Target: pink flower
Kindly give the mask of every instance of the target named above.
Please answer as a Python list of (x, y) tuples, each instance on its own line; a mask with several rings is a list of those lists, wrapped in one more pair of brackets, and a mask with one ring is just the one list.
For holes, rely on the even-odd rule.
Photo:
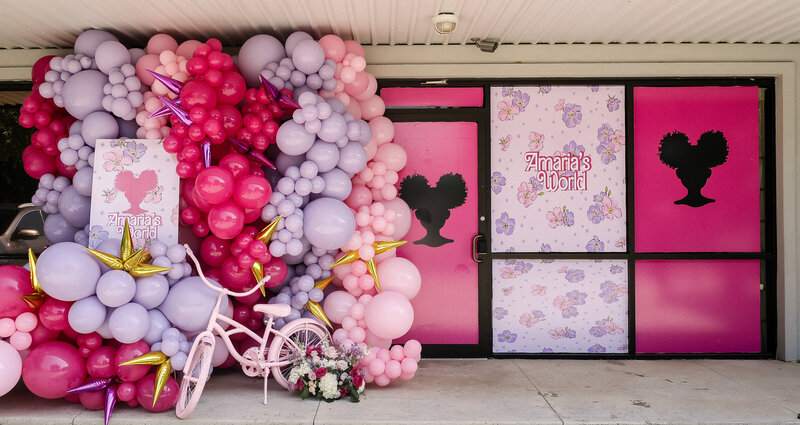
[(549, 334), (551, 338), (555, 339), (566, 338), (566, 330), (557, 328), (549, 330)]
[(558, 104), (554, 105), (554, 110), (559, 111), (563, 110), (564, 109), (565, 99), (559, 99), (559, 100)]
[(609, 219), (613, 219), (614, 217), (619, 218), (622, 216), (622, 212), (618, 205), (617, 201), (607, 196), (605, 196), (602, 201), (604, 216)]
[(531, 132), (528, 138), (532, 141), (529, 144), (530, 150), (536, 152), (543, 150), (543, 143), (544, 135), (536, 132)]
[(615, 244), (616, 247), (624, 247), (626, 244), (626, 237), (624, 236), (620, 238)]
[(625, 137), (624, 133), (620, 130), (616, 130), (612, 136), (611, 134), (609, 138), (611, 145), (613, 152), (618, 152), (625, 143)]
[(515, 278), (521, 274), (521, 271), (517, 269), (514, 267), (506, 266), (508, 267), (504, 267), (501, 271), (501, 277), (507, 279), (511, 278)]
[(104, 190), (102, 195), (105, 199), (105, 203), (111, 203), (115, 198), (117, 194), (117, 190), (118, 189), (115, 188), (111, 189), (106, 189)]
[(563, 266), (556, 271), (559, 273), (566, 273), (568, 269), (568, 266)]
[(525, 313), (523, 314), (522, 314), (519, 320), (519, 323), (527, 327), (531, 327), (534, 324), (538, 323), (541, 320), (535, 314)]
[(607, 334), (622, 334), (624, 333), (624, 329), (620, 327), (613, 322), (608, 320), (605, 324), (604, 329)]
[(532, 294), (537, 296), (541, 296), (545, 295), (547, 291), (547, 287), (542, 285), (534, 285), (531, 291)]
[(122, 149), (114, 149), (107, 152), (102, 157), (107, 160), (103, 165), (103, 168), (107, 171), (111, 172), (112, 171), (118, 172), (124, 170), (124, 166), (132, 164), (133, 160), (130, 156), (124, 155)]
[(503, 151), (507, 151), (510, 146), (511, 139), (511, 135), (509, 134), (504, 137), (500, 138), (500, 143), (502, 152)]
[(533, 187), (533, 185), (527, 182), (522, 182), (519, 187), (517, 197), (518, 201), (523, 204), (524, 207), (528, 207), (538, 196)]
[(159, 185), (152, 190), (147, 192), (143, 202), (148, 203), (157, 203), (161, 201), (164, 187)]
[(546, 215), (547, 221), (548, 219), (548, 224), (551, 228), (555, 228), (564, 225), (563, 213), (563, 209), (556, 207), (552, 211), (548, 211)]
[(520, 110), (518, 106), (514, 104), (513, 100), (504, 100), (499, 102), (497, 106), (500, 111), (498, 114), (499, 120), (513, 120), (515, 115), (519, 114)]
[(553, 300), (553, 305), (560, 310), (570, 307), (573, 305), (573, 301), (568, 297), (564, 296), (558, 296)]

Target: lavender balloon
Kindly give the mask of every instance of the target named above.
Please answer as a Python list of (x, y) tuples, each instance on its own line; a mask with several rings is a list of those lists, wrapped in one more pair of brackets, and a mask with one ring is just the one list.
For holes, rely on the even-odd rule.
[[(178, 282), (172, 286), (165, 300), (158, 308), (175, 326), (189, 332), (198, 332), (205, 329), (216, 301), (218, 293), (206, 286), (199, 277), (189, 277)], [(223, 302), (220, 308), (222, 315), (227, 312), (227, 302)], [(221, 287), (216, 281), (209, 279), (210, 282), (216, 286)]]
[(318, 170), (320, 173), (332, 170), (339, 163), (339, 148), (332, 144), (317, 139), (306, 154), (306, 159), (313, 161), (317, 164)]
[(59, 212), (63, 217), (67, 223), (76, 228), (81, 228), (89, 224), (89, 218), (91, 206), (91, 201), (89, 197), (81, 195), (74, 186), (68, 186), (61, 194), (58, 201)]
[(118, 39), (110, 33), (100, 30), (91, 29), (83, 32), (77, 38), (74, 44), (74, 50), (76, 54), (83, 54), (90, 57), (94, 57), (97, 49), (102, 43), (109, 41), (117, 41)]
[(304, 209), (303, 224), (304, 235), (312, 245), (326, 250), (337, 249), (345, 245), (351, 238), (355, 230), (355, 221), (352, 212), (343, 202), (330, 198), (320, 198), (309, 203)]
[(276, 136), (278, 148), (284, 153), (290, 155), (301, 155), (308, 151), (311, 147), (316, 139), (315, 135), (306, 131), (304, 126), (293, 121), (287, 121), (280, 126)]
[(77, 332), (82, 334), (86, 334), (94, 332), (102, 325), (106, 318), (106, 306), (101, 303), (96, 295), (77, 300), (70, 308), (68, 315), (68, 321), (71, 328)]
[(286, 52), (282, 43), (274, 37), (264, 34), (260, 34), (252, 37), (245, 41), (239, 51), (238, 60), (238, 66), (241, 73), (245, 79), (247, 86), (255, 88), (260, 86), (259, 73), (271, 62), (277, 62), (286, 56)]
[(85, 118), (81, 127), (81, 135), (85, 143), (89, 146), (94, 147), (97, 139), (112, 139), (118, 137), (119, 129), (119, 125), (117, 121), (110, 113), (103, 111), (98, 111), (90, 114)]
[(367, 161), (367, 155), (363, 146), (357, 142), (351, 142), (340, 149), (340, 156), (338, 164), (337, 164), (339, 168), (351, 175), (358, 173), (366, 167)]
[(149, 345), (151, 345), (161, 340), (163, 331), (172, 327), (171, 323), (161, 311), (157, 309), (147, 310), (150, 321), (150, 326), (148, 331), (142, 339)]
[(317, 134), (319, 138), (327, 142), (333, 143), (346, 136), (347, 130), (347, 123), (342, 115), (337, 113), (333, 113), (326, 119), (322, 120), (322, 126)]
[(135, 279), (135, 294), (133, 297), (133, 301), (140, 304), (147, 309), (155, 308), (163, 302), (167, 296), (169, 291), (169, 284), (167, 280), (164, 276), (156, 274), (149, 276)]
[(133, 343), (142, 339), (148, 332), (150, 325), (149, 316), (146, 309), (139, 304), (131, 302), (117, 308), (111, 314), (108, 326), (111, 333), (116, 340), (123, 343)]
[(320, 195), (344, 201), (349, 196), (352, 189), (352, 183), (349, 176), (345, 172), (338, 168), (335, 168), (327, 172), (321, 174), (321, 176), (325, 182), (325, 186)]
[(110, 270), (102, 275), (98, 281), (96, 289), (97, 297), (103, 305), (110, 307), (119, 307), (131, 301), (138, 289), (133, 278), (128, 272), (121, 270)]
[(285, 42), (285, 48), (287, 56), (292, 56), (295, 48), (300, 42), (307, 40), (312, 40), (313, 42), (313, 37), (307, 33), (302, 31), (296, 31), (288, 36)]
[(101, 43), (97, 48), (94, 55), (97, 66), (100, 71), (108, 75), (112, 68), (118, 68), (125, 64), (130, 64), (131, 58), (127, 48), (118, 41), (111, 40)]
[(51, 214), (45, 219), (44, 226), (44, 232), (47, 239), (52, 243), (71, 242), (73, 239), (75, 234), (79, 229), (70, 225), (61, 214)]
[(91, 196), (93, 177), (93, 167), (85, 167), (85, 168), (78, 170), (73, 177), (73, 186), (76, 190), (78, 194), (87, 197)]
[(321, 45), (312, 39), (308, 39), (299, 42), (294, 48), (291, 57), (292, 57), (292, 61), (296, 69), (308, 75), (316, 73), (324, 63), (325, 59), (325, 53)]
[(61, 95), (63, 99), (64, 107), (72, 116), (80, 120), (84, 119), (93, 112), (99, 111), (103, 111), (102, 100), (104, 96), (103, 88), (107, 81), (107, 76), (99, 71), (90, 69), (82, 71), (72, 76), (64, 83)]
[(39, 282), (44, 292), (53, 297), (65, 301), (75, 301), (93, 295), (100, 276), (100, 268), (96, 259), (82, 246), (73, 242), (63, 242), (52, 245), (42, 252), (37, 263), (37, 274)]

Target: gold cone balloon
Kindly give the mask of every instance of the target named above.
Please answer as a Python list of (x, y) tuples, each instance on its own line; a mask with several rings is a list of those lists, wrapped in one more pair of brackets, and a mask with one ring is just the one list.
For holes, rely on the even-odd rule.
[[(389, 250), (394, 249), (407, 243), (407, 241), (379, 241), (372, 244), (376, 256)], [(349, 252), (332, 264), (329, 268), (336, 267), (345, 264), (349, 264), (361, 259), (357, 249)], [(377, 291), (380, 292), (381, 290), (374, 257), (368, 261), (365, 261), (369, 274), (373, 277)]]
[[(276, 230), (282, 218), (283, 217), (279, 215), (256, 235), (255, 239), (263, 242), (267, 244)], [(256, 283), (260, 282), (264, 276), (264, 271), (263, 264), (257, 261), (251, 266), (251, 270), (256, 280)], [(260, 289), (263, 296), (266, 296), (266, 291), (263, 285)]]
[[(313, 314), (333, 330), (333, 325), (327, 317), (323, 309), (318, 302), (313, 301), (309, 300), (305, 305), (306, 309)], [(317, 289), (324, 290), (336, 276), (331, 276), (331, 277), (315, 283), (314, 288)]]
[(153, 404), (153, 408), (155, 405), (168, 380), (171, 369), (171, 362), (169, 358), (167, 358), (164, 363), (160, 365), (156, 373), (155, 386), (154, 391)]
[(132, 277), (145, 277), (169, 270), (172, 268), (152, 265), (145, 263), (150, 259), (150, 255), (146, 252), (144, 248), (134, 252), (128, 221), (126, 218), (120, 250), (120, 257), (115, 256), (88, 248), (86, 249), (102, 262), (112, 269), (127, 271)]
[(162, 351), (152, 351), (135, 358), (119, 364), (119, 366), (140, 365), (158, 365), (159, 367), (156, 373), (156, 378), (155, 382), (153, 406), (154, 406), (167, 382), (171, 368), (171, 361)]
[(32, 249), (28, 248), (28, 255), (30, 270), (30, 278), (33, 291), (30, 295), (20, 295), (23, 300), (30, 308), (35, 309), (39, 307), (44, 301), (45, 295), (38, 281), (36, 273), (36, 257)]

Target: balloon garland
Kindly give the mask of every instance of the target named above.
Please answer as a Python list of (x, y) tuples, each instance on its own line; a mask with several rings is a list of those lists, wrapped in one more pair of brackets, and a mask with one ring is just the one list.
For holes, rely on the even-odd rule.
[[(263, 33), (246, 40), (235, 58), (223, 52), (219, 40), (178, 42), (164, 33), (151, 36), (145, 49), (127, 48), (112, 33), (89, 29), (76, 38), (73, 55), (42, 57), (32, 68), (33, 91), (22, 104), (19, 125), (37, 129), (23, 155), (24, 170), (40, 183), (31, 200), (48, 214), (44, 233), (53, 244), (37, 257), (30, 253), (29, 269), (0, 265), (0, 367), (11, 372), (0, 376), (0, 397), (22, 378), (30, 391), (43, 398), (68, 398), (92, 409), (105, 409), (106, 425), (117, 401), (155, 411), (170, 409), (177, 401), (177, 383), (169, 371), (183, 367), (193, 333), (205, 328), (215, 299), (192, 273), (183, 247), (149, 239), (146, 246), (134, 246), (127, 224), (121, 241), (111, 239), (89, 224), (96, 140), (119, 139), (125, 156), (112, 161), (135, 161), (143, 150), (131, 138), (162, 139), (163, 149), (177, 158), (176, 174), (181, 178), (180, 223), (201, 239), (198, 250), (208, 276), (233, 291), (247, 291), (263, 276), (271, 276), (269, 291), (227, 301), (220, 310), (259, 334), (264, 328), (263, 315), (251, 307), (259, 302), (290, 304), (291, 315), (276, 320), (275, 327), (300, 317), (314, 318), (333, 329), (333, 341), (348, 348), (357, 345), (369, 352), (359, 363), (367, 381), (384, 386), (396, 379), (412, 379), (422, 347), (415, 341), (391, 348), (391, 340), (404, 336), (414, 320), (410, 300), (418, 293), (422, 278), (413, 263), (394, 255), (409, 227), (409, 210), (394, 186), (407, 159), (403, 148), (393, 143), (394, 126), (385, 116), (375, 77), (367, 73), (363, 47), (330, 34), (316, 40), (305, 32), (293, 32), (284, 43)], [(234, 363), (227, 355), (215, 355), (211, 365), (221, 367)], [(232, 337), (242, 352), (252, 343), (239, 334)], [(59, 373), (45, 366), (45, 358), (59, 358)]]

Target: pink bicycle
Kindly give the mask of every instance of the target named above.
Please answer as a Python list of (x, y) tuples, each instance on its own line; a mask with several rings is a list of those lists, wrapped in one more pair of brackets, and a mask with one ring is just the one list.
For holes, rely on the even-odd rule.
[[(258, 290), (270, 279), (268, 275), (253, 288), (243, 293), (237, 293), (211, 284), (204, 275), (197, 259), (189, 247), (184, 245), (188, 256), (192, 259), (202, 281), (219, 294), (205, 331), (196, 336), (184, 367), (179, 396), (176, 406), (176, 415), (182, 419), (188, 418), (196, 407), (210, 373), (210, 365), (216, 342), (215, 335), (220, 335), (231, 355), (240, 363), (245, 374), (252, 377), (259, 376), (264, 378), (264, 404), (267, 404), (267, 380), (270, 370), (276, 381), (286, 389), (289, 383), (287, 379), (292, 365), (297, 358), (302, 355), (305, 346), (319, 343), (331, 337), (326, 328), (315, 320), (302, 318), (291, 321), (279, 330), (273, 328), (274, 319), (290, 315), (291, 307), (286, 304), (258, 304), (253, 306), (254, 311), (263, 313), (267, 318), (266, 329), (261, 337), (240, 323), (219, 313), (222, 300), (227, 296), (247, 296)], [(258, 346), (239, 353), (232, 343), (229, 336), (243, 332), (258, 342)], [(267, 345), (271, 334), (272, 336), (269, 349)], [(222, 324), (228, 324), (230, 328), (224, 329)]]

